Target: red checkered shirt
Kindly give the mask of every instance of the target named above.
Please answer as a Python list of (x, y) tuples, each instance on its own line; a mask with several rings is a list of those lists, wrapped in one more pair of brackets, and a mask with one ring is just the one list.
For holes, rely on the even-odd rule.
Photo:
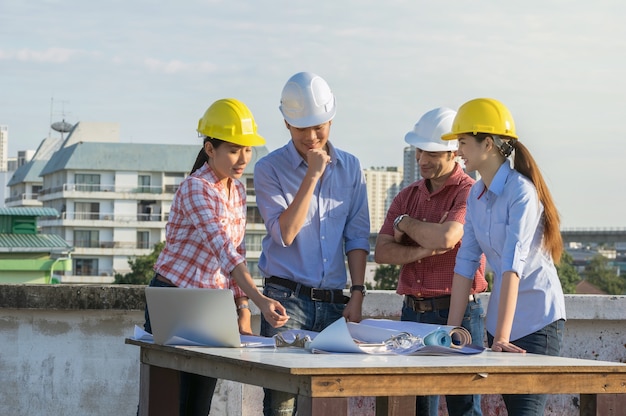
[[(416, 182), (403, 189), (394, 199), (389, 209), (384, 223), (380, 230), (381, 234), (394, 235), (393, 224), (395, 218), (402, 214), (407, 214), (413, 218), (428, 222), (439, 223), (447, 210), (448, 214), (445, 221), (456, 221), (464, 225), (465, 220), (466, 202), (470, 189), (475, 181), (467, 175), (457, 162), (454, 170), (442, 188), (432, 193), (428, 190), (425, 179)], [(401, 269), (397, 290), (397, 294), (428, 298), (451, 294), (452, 281), (456, 255), (460, 245), (460, 241), (453, 249), (443, 254), (431, 256), (415, 262), (403, 265)], [(485, 260), (483, 256), (474, 280), (471, 293), (477, 293), (485, 291), (488, 285), (484, 277)], [(405, 236), (405, 244), (416, 245), (418, 244)]]
[(232, 181), (229, 192), (230, 199), (223, 184), (219, 182), (211, 168), (206, 164), (182, 182), (174, 197), (166, 227), (166, 244), (155, 265), (155, 271), (162, 275), (178, 287), (229, 288), (235, 291), (235, 297), (245, 296), (244, 292), (239, 288), (229, 274), (239, 264), (245, 262), (245, 246), (244, 241), (246, 221), (246, 197), (244, 185), (236, 179)]

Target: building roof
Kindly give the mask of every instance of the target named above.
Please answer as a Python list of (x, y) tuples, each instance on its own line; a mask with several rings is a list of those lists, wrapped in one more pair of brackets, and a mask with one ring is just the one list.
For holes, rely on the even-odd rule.
[(193, 145), (146, 144), (132, 143), (114, 143), (80, 142), (58, 150), (51, 158), (39, 174), (42, 176), (63, 170), (108, 171), (121, 171), (128, 170), (139, 171), (190, 172), (202, 144)]
[[(41, 176), (64, 170), (107, 171), (122, 171), (127, 170), (151, 172), (157, 171), (170, 172), (189, 172), (201, 148), (201, 142), (195, 145), (158, 144), (136, 143), (114, 143), (80, 142), (57, 151), (47, 163), (40, 173)], [(253, 147), (253, 156), (245, 171), (247, 173), (252, 173), (255, 162), (268, 153), (267, 149), (263, 147)]]
[(22, 252), (44, 252), (59, 251), (68, 252), (74, 250), (64, 239), (57, 235), (51, 234), (12, 234), (0, 233), (0, 252), (4, 253), (11, 252), (17, 253)]
[(43, 178), (40, 177), (40, 173), (47, 163), (47, 160), (32, 160), (18, 168), (14, 173), (11, 178), (7, 184), (7, 186), (12, 186), (17, 184), (26, 182), (43, 184)]
[(59, 213), (56, 209), (48, 207), (0, 207), (0, 215), (9, 216), (27, 216), (32, 217), (51, 216), (58, 217)]
[(576, 294), (589, 294), (606, 295), (607, 293), (598, 288), (594, 285), (585, 280), (581, 280), (576, 286)]

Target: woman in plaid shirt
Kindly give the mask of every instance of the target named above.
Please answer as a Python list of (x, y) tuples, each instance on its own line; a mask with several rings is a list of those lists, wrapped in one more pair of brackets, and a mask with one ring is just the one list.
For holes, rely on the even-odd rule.
[[(222, 99), (212, 104), (199, 121), (198, 131), (204, 138), (204, 143), (190, 175), (182, 182), (174, 197), (166, 229), (166, 244), (154, 267), (156, 273), (149, 286), (231, 289), (234, 294), (233, 307), (237, 308), (239, 320), (239, 329), (242, 334), (251, 334), (250, 313), (248, 306), (249, 297), (260, 309), (265, 319), (278, 328), (288, 321), (286, 309), (278, 302), (263, 295), (259, 292), (247, 268), (245, 257), (246, 198), (245, 187), (239, 180), (252, 156), (252, 146), (265, 145), (265, 141), (257, 132), (257, 126), (249, 109), (242, 103), (234, 99)], [(211, 406), (211, 402), (217, 379), (181, 372), (180, 397), (180, 415), (208, 415)], [(151, 332), (149, 316), (146, 308), (146, 331)], [(219, 317), (207, 317), (207, 319), (219, 319)]]

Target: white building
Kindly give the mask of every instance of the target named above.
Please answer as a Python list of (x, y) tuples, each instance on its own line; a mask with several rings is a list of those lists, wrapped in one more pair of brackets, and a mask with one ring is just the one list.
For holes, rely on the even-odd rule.
[[(39, 222), (42, 232), (59, 235), (75, 248), (72, 254), (72, 274), (62, 276), (62, 283), (112, 283), (116, 273), (123, 274), (130, 272), (129, 258), (150, 254), (154, 245), (165, 240), (165, 227), (174, 193), (184, 178), (188, 175), (201, 147), (201, 141), (196, 145), (137, 144), (118, 142), (119, 127), (114, 123), (78, 123), (64, 141), (50, 138), (43, 141), (32, 160), (16, 171), (10, 183), (11, 196), (6, 202), (12, 206), (41, 206), (55, 208), (61, 215), (57, 218), (40, 218)], [(258, 275), (257, 264), (265, 229), (256, 206), (252, 177), (254, 163), (268, 151), (264, 148), (254, 148), (254, 155), (241, 180), (247, 185), (248, 217), (248, 228), (246, 239), (248, 254), (248, 266), (254, 277)]]
[(7, 166), (8, 160), (8, 125), (0, 125), (0, 172), (6, 172), (8, 168)]
[(383, 224), (388, 209), (393, 199), (399, 191), (403, 177), (402, 170), (395, 167), (382, 167), (376, 168), (365, 169), (364, 174), (366, 179), (370, 220), (370, 234), (377, 234)]

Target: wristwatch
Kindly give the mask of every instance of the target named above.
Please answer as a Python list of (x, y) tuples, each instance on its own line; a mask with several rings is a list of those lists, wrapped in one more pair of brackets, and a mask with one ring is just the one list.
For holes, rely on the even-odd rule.
[(404, 218), (408, 216), (408, 214), (402, 214), (395, 218), (393, 225), (394, 229), (400, 232), (403, 232), (398, 227), (399, 224)]
[(360, 291), (364, 297), (366, 294), (366, 287), (363, 285), (352, 285), (350, 288), (350, 293), (351, 293), (355, 291)]

